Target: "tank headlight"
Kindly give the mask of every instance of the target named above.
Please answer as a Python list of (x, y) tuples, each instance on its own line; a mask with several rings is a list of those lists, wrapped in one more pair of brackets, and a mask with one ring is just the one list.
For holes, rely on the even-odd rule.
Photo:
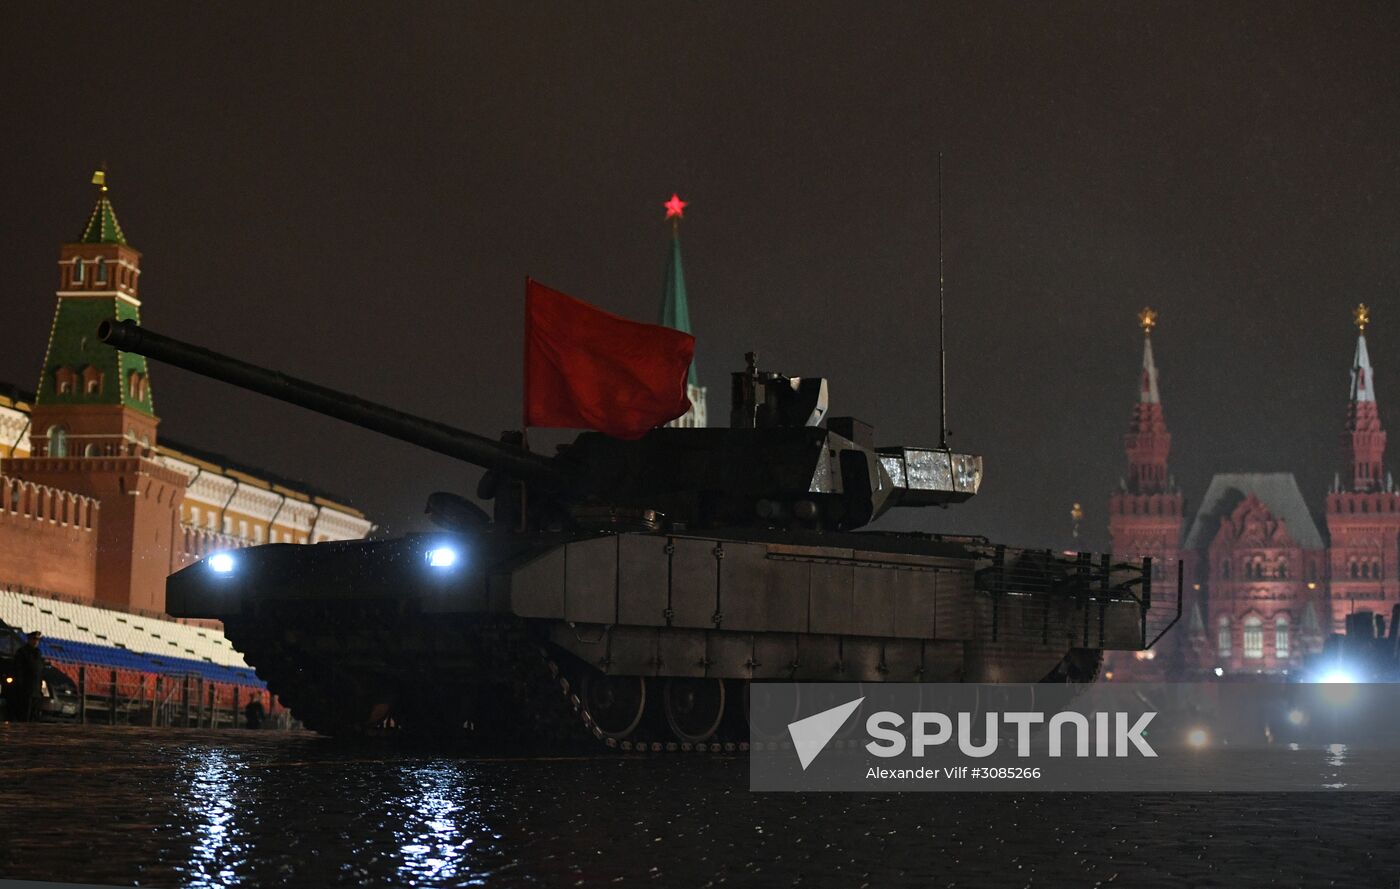
[(425, 555), (427, 563), (431, 568), (446, 569), (454, 567), (458, 562), (460, 557), (459, 553), (455, 548), (448, 546), (439, 546), (428, 550)]
[(208, 563), (211, 571), (218, 574), (228, 574), (232, 572), (235, 566), (235, 559), (230, 553), (217, 553), (208, 558)]

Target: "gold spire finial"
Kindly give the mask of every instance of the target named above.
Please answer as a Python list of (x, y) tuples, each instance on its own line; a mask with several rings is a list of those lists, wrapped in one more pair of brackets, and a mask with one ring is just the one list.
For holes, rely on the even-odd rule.
[(92, 177), (91, 184), (99, 186), (101, 191), (105, 193), (108, 189), (106, 182), (106, 171), (105, 166), (95, 171)]
[(1145, 334), (1149, 335), (1157, 323), (1158, 313), (1149, 307), (1144, 307), (1138, 314), (1138, 318), (1139, 324)]
[(1360, 303), (1353, 311), (1353, 319), (1360, 332), (1364, 333), (1366, 327), (1370, 320), (1370, 310), (1364, 303)]

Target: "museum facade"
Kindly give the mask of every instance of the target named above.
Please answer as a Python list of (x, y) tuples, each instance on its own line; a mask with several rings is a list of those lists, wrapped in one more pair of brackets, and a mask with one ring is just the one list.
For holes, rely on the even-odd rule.
[(1400, 495), (1384, 465), (1386, 434), (1380, 421), (1366, 335), (1369, 311), (1363, 304), (1353, 314), (1359, 332), (1352, 363), (1345, 422), (1340, 437), (1340, 469), (1326, 497), (1322, 524), (1317, 521), (1292, 472), (1218, 473), (1192, 512), (1167, 469), (1172, 440), (1164, 415), (1151, 336), (1157, 315), (1149, 309), (1139, 314), (1144, 340), (1140, 391), (1124, 441), (1129, 473), (1109, 499), (1109, 529), (1114, 554), (1154, 559), (1154, 610), (1175, 609), (1175, 564), (1183, 566), (1183, 615), (1177, 627), (1152, 650), (1114, 658), (1104, 666), (1110, 678), (1141, 680), (1239, 675), (1282, 675), (1299, 668), (1307, 657), (1320, 651), (1328, 634), (1343, 631), (1348, 615), (1371, 611), (1388, 631), (1400, 598)]

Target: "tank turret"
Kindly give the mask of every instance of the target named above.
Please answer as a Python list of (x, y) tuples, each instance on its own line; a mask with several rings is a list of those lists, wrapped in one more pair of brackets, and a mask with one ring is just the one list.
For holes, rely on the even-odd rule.
[(414, 416), (167, 337), (128, 321), (102, 323), (97, 335), (104, 343), (309, 409), (488, 469), (478, 494), (497, 501), (497, 513), (522, 528), (639, 524), (675, 528), (768, 527), (850, 530), (864, 526), (892, 508), (951, 504), (975, 495), (982, 478), (982, 458), (945, 449), (898, 446), (876, 447), (873, 427), (852, 417), (827, 417), (828, 388), (825, 379), (792, 377), (758, 369), (752, 352), (746, 370), (733, 374), (731, 428), (657, 428), (637, 441), (624, 441), (585, 431), (553, 458), (528, 451), (514, 434), (498, 440)]

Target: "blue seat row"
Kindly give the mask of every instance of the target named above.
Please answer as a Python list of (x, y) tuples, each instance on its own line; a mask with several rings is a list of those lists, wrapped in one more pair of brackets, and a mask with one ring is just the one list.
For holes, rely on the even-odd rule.
[(226, 666), (204, 661), (138, 652), (122, 648), (69, 640), (46, 637), (41, 641), (41, 650), (45, 657), (54, 660), (76, 662), (114, 669), (125, 669), (176, 676), (195, 675), (210, 681), (264, 688), (264, 684), (251, 669)]

